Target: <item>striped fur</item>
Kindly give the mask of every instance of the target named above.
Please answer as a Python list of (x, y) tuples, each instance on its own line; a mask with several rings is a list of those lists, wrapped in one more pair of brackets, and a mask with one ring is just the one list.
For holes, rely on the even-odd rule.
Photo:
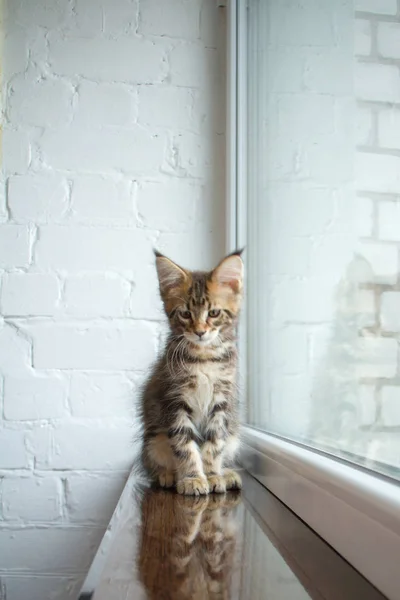
[(239, 252), (227, 256), (212, 272), (188, 272), (157, 252), (156, 263), (162, 300), (169, 320), (170, 332), (164, 352), (156, 364), (143, 392), (141, 410), (143, 429), (143, 463), (150, 476), (163, 487), (175, 487), (179, 493), (190, 495), (206, 494), (211, 491), (223, 493), (226, 489), (241, 488), (240, 476), (225, 468), (233, 459), (238, 446), (239, 429), (236, 387), (236, 331), (242, 293), (243, 265)]

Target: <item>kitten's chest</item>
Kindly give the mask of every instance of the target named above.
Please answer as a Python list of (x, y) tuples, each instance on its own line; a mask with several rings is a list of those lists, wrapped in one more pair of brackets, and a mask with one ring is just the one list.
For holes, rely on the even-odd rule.
[(221, 375), (219, 369), (208, 366), (204, 368), (198, 367), (192, 371), (192, 377), (193, 385), (188, 396), (187, 401), (193, 411), (192, 418), (196, 426), (200, 427), (207, 419), (213, 403), (214, 402), (215, 386), (219, 380)]

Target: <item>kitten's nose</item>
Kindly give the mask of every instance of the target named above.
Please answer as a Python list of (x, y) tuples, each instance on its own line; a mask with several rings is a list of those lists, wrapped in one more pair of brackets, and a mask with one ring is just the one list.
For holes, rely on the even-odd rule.
[(197, 331), (195, 332), (197, 336), (201, 339), (202, 337), (205, 333), (204, 331)]

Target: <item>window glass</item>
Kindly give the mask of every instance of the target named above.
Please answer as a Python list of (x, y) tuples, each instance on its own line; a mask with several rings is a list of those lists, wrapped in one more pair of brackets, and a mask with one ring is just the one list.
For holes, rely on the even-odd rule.
[(248, 421), (259, 428), (306, 443), (400, 478), (400, 260), (400, 18), (396, 1), (346, 0), (250, 0), (247, 11), (247, 274), (247, 377)]

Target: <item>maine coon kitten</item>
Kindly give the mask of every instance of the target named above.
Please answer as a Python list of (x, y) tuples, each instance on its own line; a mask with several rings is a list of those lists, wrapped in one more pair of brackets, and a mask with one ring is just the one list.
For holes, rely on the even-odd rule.
[(228, 489), (240, 489), (241, 478), (235, 471), (225, 468), (233, 459), (238, 446), (238, 418), (236, 390), (236, 330), (241, 300), (243, 276), (243, 265), (239, 251), (229, 255), (211, 272), (189, 272), (156, 251), (156, 264), (161, 295), (169, 322), (170, 332), (164, 352), (156, 364), (143, 392), (141, 410), (143, 429), (143, 464), (153, 479), (166, 488), (175, 486), (179, 494), (198, 495), (213, 492), (223, 493)]

